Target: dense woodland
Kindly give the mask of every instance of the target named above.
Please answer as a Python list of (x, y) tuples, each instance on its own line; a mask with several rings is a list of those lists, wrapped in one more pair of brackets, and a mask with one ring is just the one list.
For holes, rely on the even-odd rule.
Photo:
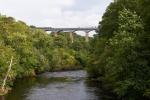
[(122, 100), (143, 100), (150, 99), (150, 0), (114, 0), (108, 7), (106, 11), (103, 16), (102, 20), (99, 24), (98, 33), (91, 42), (92, 47), (91, 58), (89, 61), (88, 69), (89, 75), (92, 78), (98, 79), (101, 82), (99, 82), (106, 90), (110, 91), (115, 94)]
[(7, 83), (8, 86), (13, 86), (13, 83), (15, 79), (25, 77), (34, 76), (39, 73), (41, 73), (47, 71), (71, 70), (76, 69), (80, 69), (84, 67), (88, 58), (88, 51), (89, 45), (85, 42), (85, 38), (76, 34), (74, 34), (74, 43), (71, 43), (70, 36), (69, 38), (69, 33), (59, 33), (57, 37), (56, 37), (52, 34), (48, 34), (45, 32), (41, 30), (36, 29), (32, 27), (27, 26), (24, 22), (20, 21), (16, 21), (14, 18), (1, 15), (0, 18), (0, 81), (1, 85), (6, 74), (12, 56), (14, 57), (13, 61), (12, 70), (10, 71)]
[(84, 38), (76, 34), (74, 36), (75, 38), (74, 43), (71, 43), (68, 33), (60, 33), (56, 38), (52, 34), (48, 34), (41, 30), (36, 29), (27, 25), (21, 21), (16, 21), (14, 18), (1, 15), (0, 18), (0, 83), (1, 83), (8, 69), (9, 64), (12, 56), (14, 57), (12, 69), (9, 75), (8, 79), (7, 86), (12, 86), (15, 79), (24, 77), (33, 76), (39, 73), (47, 71), (54, 71), (63, 70), (78, 69), (86, 67), (88, 73), (90, 78), (98, 80), (99, 84), (106, 90), (115, 94), (119, 99), (124, 100), (150, 100), (150, 0), (114, 0), (107, 8), (99, 24), (98, 30), (98, 34), (91, 38), (89, 43), (86, 43)]

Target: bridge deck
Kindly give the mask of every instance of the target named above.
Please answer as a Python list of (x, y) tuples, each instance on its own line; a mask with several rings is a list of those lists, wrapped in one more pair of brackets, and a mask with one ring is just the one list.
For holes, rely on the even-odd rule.
[(96, 31), (98, 29), (96, 28), (92, 28), (94, 27), (90, 28), (59, 28), (45, 27), (37, 27), (37, 29), (41, 29), (45, 31)]

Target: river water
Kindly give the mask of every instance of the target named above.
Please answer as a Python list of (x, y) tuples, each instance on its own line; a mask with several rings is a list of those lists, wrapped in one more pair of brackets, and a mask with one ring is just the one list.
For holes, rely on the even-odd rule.
[[(107, 100), (103, 98), (104, 96), (103, 92), (102, 91), (99, 87), (97, 83), (97, 82), (87, 80), (86, 77), (87, 76), (85, 71), (79, 70), (81, 71), (73, 71), (55, 72), (48, 72), (38, 76), (36, 78), (32, 78), (22, 79), (16, 81), (12, 90), (8, 95), (1, 97), (0, 96), (0, 100)], [(113, 100), (111, 99), (106, 99), (109, 100)]]

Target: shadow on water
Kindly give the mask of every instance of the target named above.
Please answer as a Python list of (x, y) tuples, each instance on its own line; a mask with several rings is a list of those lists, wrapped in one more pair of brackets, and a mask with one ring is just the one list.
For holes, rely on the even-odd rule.
[[(108, 91), (104, 90), (103, 90), (102, 86), (98, 81), (94, 80), (92, 81), (87, 79), (85, 82), (86, 87), (90, 89), (88, 90), (92, 90), (92, 92), (94, 92), (94, 96), (95, 95), (99, 98), (96, 100), (118, 100), (115, 96), (115, 95)], [(94, 91), (91, 89), (94, 89), (95, 87), (95, 90)]]
[(101, 90), (99, 84), (97, 83), (99, 82), (86, 80), (86, 73), (83, 71), (68, 71), (64, 72), (59, 72), (45, 73), (35, 78), (27, 78), (16, 80), (12, 91), (8, 94), (6, 96), (0, 97), (0, 100), (117, 100), (109, 97), (111, 96), (108, 96)]

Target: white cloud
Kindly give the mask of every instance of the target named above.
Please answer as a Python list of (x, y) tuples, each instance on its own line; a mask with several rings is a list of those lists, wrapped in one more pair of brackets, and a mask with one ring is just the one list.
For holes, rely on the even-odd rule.
[[(100, 19), (106, 8), (106, 6), (113, 0), (104, 0), (96, 1), (98, 0), (93, 0), (93, 2), (90, 0), (47, 0), (0, 0), (0, 13), (10, 16), (12, 16), (19, 20), (23, 20), (24, 21), (28, 24), (30, 25), (41, 26), (61, 27), (84, 27), (97, 26)], [(80, 8), (79, 10), (77, 9)]]

